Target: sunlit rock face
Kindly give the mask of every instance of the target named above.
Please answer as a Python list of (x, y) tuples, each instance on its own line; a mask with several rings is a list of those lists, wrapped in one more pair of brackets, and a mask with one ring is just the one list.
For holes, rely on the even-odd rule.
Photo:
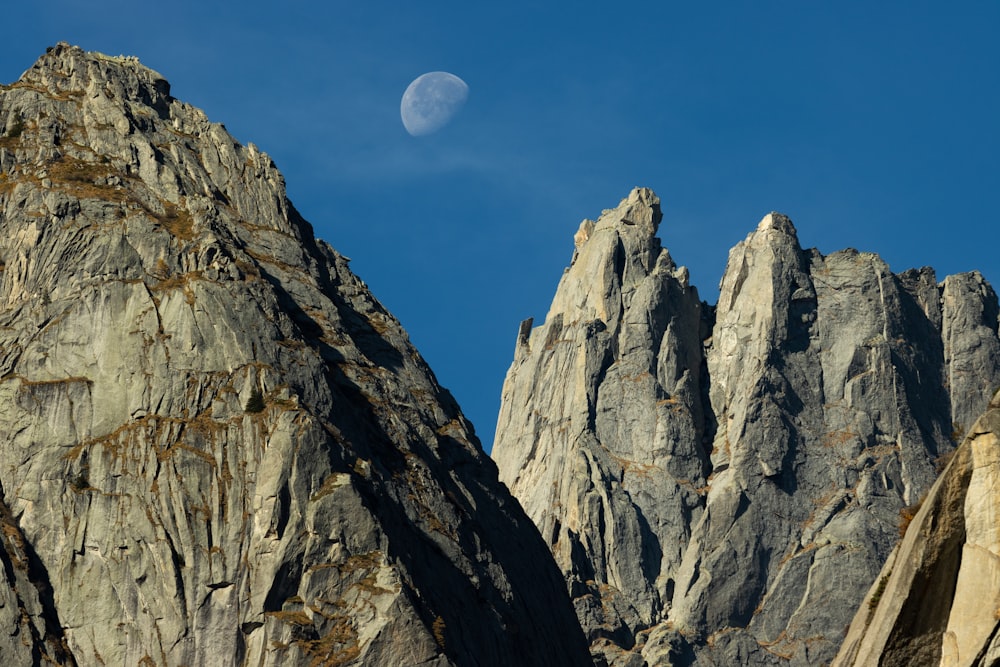
[(456, 404), (438, 384), (396, 320), (382, 308), (337, 252), (317, 238), (286, 198), (283, 179), (266, 154), (237, 142), (202, 112), (171, 97), (167, 81), (132, 58), (112, 58), (61, 44), (48, 51), (18, 82), (0, 89), (0, 524), (0, 664), (234, 665), (585, 664), (590, 659), (562, 579), (537, 531), (504, 487)]
[(861, 600), (897, 540), (899, 510), (916, 502), (935, 480), (936, 465), (985, 406), (1000, 377), (996, 295), (976, 272), (949, 277), (939, 284), (930, 268), (894, 274), (877, 255), (847, 250), (827, 256), (802, 248), (790, 219), (772, 212), (730, 254), (716, 307), (705, 305), (655, 235), (661, 216), (659, 201), (650, 190), (638, 189), (596, 221), (584, 221), (575, 237), (575, 251), (542, 325), (523, 324), (505, 384), (493, 455), (505, 480), (549, 542), (597, 661), (617, 665), (821, 664), (832, 659)]

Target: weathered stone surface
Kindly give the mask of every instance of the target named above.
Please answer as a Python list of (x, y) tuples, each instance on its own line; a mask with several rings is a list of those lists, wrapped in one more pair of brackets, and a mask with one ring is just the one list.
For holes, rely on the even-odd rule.
[(930, 268), (895, 275), (876, 255), (849, 250), (826, 256), (802, 249), (791, 221), (772, 213), (731, 253), (715, 309), (703, 305), (655, 236), (659, 202), (649, 190), (636, 190), (616, 209), (580, 226), (573, 262), (564, 275), (544, 325), (521, 334), (505, 385), (494, 451), (502, 476), (548, 540), (563, 572), (595, 656), (612, 664), (817, 664), (831, 660), (862, 597), (895, 543), (900, 509), (917, 501), (935, 479), (935, 460), (949, 452), (1000, 380), (996, 295), (977, 273), (953, 276), (938, 285)]
[(283, 179), (267, 155), (239, 143), (200, 111), (172, 98), (166, 80), (131, 58), (111, 58), (60, 44), (0, 95), (0, 522), (4, 540), (0, 555), (0, 663), (37, 664), (44, 658), (60, 664), (316, 665), (583, 664), (590, 658), (560, 576), (535, 528), (506, 490), (453, 400), (438, 384), (400, 326), (348, 268), (348, 261), (314, 235), (286, 198)]
[(1000, 526), (998, 514), (1000, 504), (1000, 393), (996, 394), (986, 413), (977, 421), (910, 523), (905, 535), (885, 565), (877, 581), (858, 610), (834, 664), (843, 667), (858, 665), (938, 665), (950, 667), (995, 665), (1000, 656), (1000, 613)]
[(638, 634), (658, 621), (671, 597), (672, 573), (679, 567), (708, 471), (704, 443), (701, 337), (702, 307), (684, 269), (678, 269), (654, 236), (660, 219), (659, 201), (649, 190), (635, 190), (619, 207), (581, 225), (573, 261), (563, 277), (545, 323), (520, 340), (505, 385), (494, 453), (503, 478), (537, 523), (564, 572), (582, 622), (594, 645), (613, 652), (636, 645)]

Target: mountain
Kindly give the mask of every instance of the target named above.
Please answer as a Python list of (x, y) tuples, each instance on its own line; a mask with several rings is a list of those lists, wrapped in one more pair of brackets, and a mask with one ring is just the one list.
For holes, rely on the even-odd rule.
[(503, 479), (528, 512), (555, 556), (598, 665), (817, 665), (833, 659), (853, 615), (898, 539), (900, 511), (914, 504), (932, 486), (939, 467), (986, 405), (1000, 381), (997, 295), (977, 272), (950, 276), (939, 282), (930, 268), (894, 274), (878, 256), (849, 249), (826, 256), (801, 247), (790, 219), (772, 212), (729, 255), (716, 307), (706, 304), (656, 236), (661, 216), (659, 199), (648, 189), (636, 189), (617, 207), (579, 225), (572, 257), (543, 324), (522, 323), (505, 385), (493, 453)]
[(924, 665), (987, 667), (1000, 662), (1000, 532), (1000, 392), (993, 399), (984, 415), (976, 422), (938, 480), (918, 507), (910, 508), (903, 538), (890, 556), (857, 612), (834, 664), (838, 667), (873, 665), (895, 666)]
[(497, 471), (450, 395), (440, 387), (402, 328), (349, 269), (348, 260), (318, 238), (287, 198), (283, 179), (268, 156), (252, 145), (243, 146), (201, 111), (171, 97), (168, 82), (132, 57), (107, 57), (59, 43), (12, 85), (0, 87), (0, 628), (0, 663), (83, 665), (577, 665), (590, 663), (589, 653), (559, 572), (536, 529), (496, 476)]

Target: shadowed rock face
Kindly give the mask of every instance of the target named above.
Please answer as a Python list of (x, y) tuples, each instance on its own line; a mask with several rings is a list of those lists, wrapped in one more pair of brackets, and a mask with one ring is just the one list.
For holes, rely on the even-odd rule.
[(348, 260), (317, 238), (286, 198), (283, 179), (265, 153), (239, 143), (201, 112), (171, 97), (165, 79), (132, 59), (108, 57), (60, 44), (0, 94), (0, 574), (0, 663), (211, 665), (586, 664), (590, 659), (562, 580), (534, 526), (502, 485), (464, 417), (409, 342), (405, 333), (348, 268)]
[(831, 660), (863, 595), (897, 540), (899, 509), (916, 502), (935, 480), (935, 460), (951, 451), (1000, 380), (996, 295), (977, 273), (948, 277), (939, 285), (930, 269), (895, 274), (875, 255), (848, 250), (827, 256), (800, 247), (793, 224), (775, 212), (731, 252), (715, 309), (703, 304), (655, 235), (660, 218), (659, 201), (649, 190), (637, 189), (615, 209), (581, 225), (571, 266), (565, 271), (544, 324), (523, 326), (505, 384), (494, 451), (502, 476), (551, 545), (597, 660), (619, 665), (664, 664), (818, 664)]

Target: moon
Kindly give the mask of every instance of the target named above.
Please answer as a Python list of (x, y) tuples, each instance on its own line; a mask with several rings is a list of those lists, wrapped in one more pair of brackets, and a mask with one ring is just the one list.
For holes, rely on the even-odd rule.
[(401, 118), (406, 131), (413, 136), (421, 136), (433, 133), (445, 126), (463, 107), (468, 97), (469, 86), (460, 78), (450, 73), (437, 71), (423, 74), (411, 82), (403, 94), (400, 107)]

